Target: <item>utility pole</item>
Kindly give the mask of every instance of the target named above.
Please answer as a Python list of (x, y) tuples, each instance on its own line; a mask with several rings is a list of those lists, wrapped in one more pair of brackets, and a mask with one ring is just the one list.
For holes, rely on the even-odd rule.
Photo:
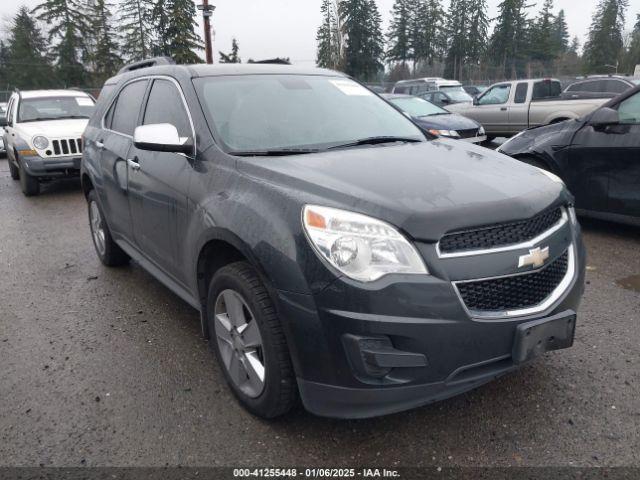
[(212, 5), (209, 5), (208, 0), (201, 0), (204, 2), (196, 7), (203, 12), (204, 39), (205, 37), (205, 55), (207, 64), (213, 64), (213, 57), (211, 37), (210, 17), (211, 17), (216, 7)]

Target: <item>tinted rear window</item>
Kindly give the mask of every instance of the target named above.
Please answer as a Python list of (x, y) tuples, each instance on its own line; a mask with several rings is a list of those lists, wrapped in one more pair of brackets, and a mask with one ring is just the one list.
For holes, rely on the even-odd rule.
[(561, 92), (561, 86), (560, 82), (554, 81), (542, 81), (534, 84), (532, 100), (537, 100), (556, 97), (560, 96)]

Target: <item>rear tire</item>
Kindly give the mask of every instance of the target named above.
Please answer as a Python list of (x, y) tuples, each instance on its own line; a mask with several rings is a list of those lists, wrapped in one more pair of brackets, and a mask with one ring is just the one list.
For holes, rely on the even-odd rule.
[(128, 263), (130, 258), (115, 242), (111, 235), (103, 213), (98, 202), (95, 190), (91, 190), (87, 196), (89, 220), (93, 243), (97, 254), (100, 260), (105, 266), (114, 267), (124, 265)]
[(22, 192), (27, 197), (39, 195), (40, 191), (40, 184), (37, 178), (28, 174), (23, 166), (20, 161), (19, 157), (16, 156), (16, 160), (19, 166), (19, 178)]
[(236, 397), (247, 410), (260, 417), (272, 418), (285, 414), (295, 405), (297, 397), (296, 380), (287, 345), (280, 321), (266, 289), (253, 267), (245, 261), (231, 264), (217, 271), (210, 284), (207, 302), (207, 325), (210, 337), (209, 344), (217, 359), (229, 386)]

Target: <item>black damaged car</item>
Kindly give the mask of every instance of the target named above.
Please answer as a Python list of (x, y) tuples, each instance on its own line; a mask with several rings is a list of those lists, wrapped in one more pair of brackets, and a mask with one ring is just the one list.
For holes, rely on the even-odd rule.
[[(127, 68), (106, 83), (86, 132), (81, 175), (96, 254), (106, 266), (119, 266), (132, 259), (201, 313), (202, 328), (232, 392), (249, 411), (267, 418), (287, 413), (299, 398), (309, 411), (324, 416), (351, 418), (388, 414), (450, 397), (488, 382), (550, 351), (572, 346), (577, 310), (583, 290), (585, 258), (580, 229), (573, 213), (573, 199), (562, 183), (539, 170), (473, 144), (429, 137), (399, 111), (354, 80), (333, 71), (269, 65), (179, 66), (150, 61)], [(203, 375), (215, 374), (203, 366)]]
[(583, 118), (528, 130), (514, 137), (501, 146), (499, 151), (524, 162), (547, 170), (561, 178), (575, 197), (576, 207), (580, 214), (630, 224), (640, 224), (640, 86), (613, 99), (591, 114)]

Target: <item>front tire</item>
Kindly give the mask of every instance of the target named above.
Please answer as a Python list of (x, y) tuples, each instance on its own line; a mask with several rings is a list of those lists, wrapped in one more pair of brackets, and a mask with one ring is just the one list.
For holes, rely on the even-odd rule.
[(14, 180), (19, 180), (20, 176), (19, 168), (15, 166), (11, 159), (10, 159), (8, 153), (6, 156), (9, 167), (11, 178)]
[(16, 156), (16, 160), (19, 166), (19, 177), (21, 189), (24, 195), (28, 197), (33, 196), (39, 195), (40, 191), (40, 184), (37, 178), (28, 174), (23, 166), (20, 162), (19, 157)]
[(92, 237), (96, 252), (100, 260), (105, 266), (114, 267), (124, 265), (128, 263), (130, 258), (115, 242), (111, 235), (103, 213), (98, 202), (95, 190), (91, 190), (87, 196), (89, 220)]
[(235, 396), (246, 409), (259, 417), (272, 418), (285, 414), (294, 406), (297, 398), (296, 380), (282, 327), (266, 288), (252, 266), (246, 262), (237, 262), (222, 268), (214, 276), (210, 284), (207, 302), (209, 343), (217, 358), (226, 380)]

